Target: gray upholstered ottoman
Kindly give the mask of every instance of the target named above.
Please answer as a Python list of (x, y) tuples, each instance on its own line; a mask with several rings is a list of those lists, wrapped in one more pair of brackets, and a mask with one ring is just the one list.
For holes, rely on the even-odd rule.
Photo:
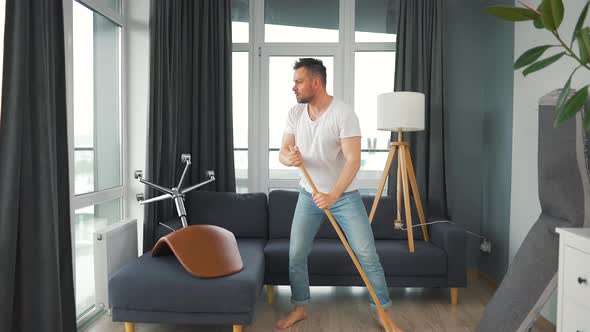
[(266, 241), (261, 239), (238, 239), (238, 244), (244, 267), (240, 273), (220, 278), (204, 279), (193, 277), (179, 263), (174, 256), (154, 257), (147, 253), (125, 266), (111, 277), (109, 283), (109, 296), (112, 307), (112, 321), (125, 322), (127, 331), (133, 331), (135, 323), (160, 323), (214, 325), (233, 325), (235, 331), (242, 331), (242, 325), (252, 323), (257, 298), (261, 291), (265, 271), (263, 247)]

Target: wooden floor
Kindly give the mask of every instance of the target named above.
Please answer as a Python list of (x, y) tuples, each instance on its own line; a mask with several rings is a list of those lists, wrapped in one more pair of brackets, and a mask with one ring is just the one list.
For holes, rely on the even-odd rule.
[[(491, 286), (486, 282), (477, 279), (470, 281), (468, 288), (459, 290), (459, 304), (455, 306), (450, 304), (450, 297), (448, 289), (392, 288), (391, 293), (395, 311), (394, 320), (406, 331), (458, 332), (474, 331), (485, 306), (493, 293)], [(287, 331), (298, 332), (331, 332), (335, 331), (348, 332), (358, 331), (367, 332), (375, 332), (382, 331), (374, 321), (368, 303), (369, 294), (364, 287), (312, 287), (311, 292), (313, 303), (308, 306), (308, 319), (297, 324)], [(288, 313), (291, 307), (289, 287), (275, 287), (275, 302), (272, 306), (266, 303), (266, 290), (259, 296), (254, 322), (250, 325), (244, 327), (244, 331), (274, 331), (274, 323)], [(156, 324), (136, 324), (136, 332), (194, 332), (198, 331), (209, 332), (232, 332), (231, 326), (187, 326)], [(123, 324), (110, 322), (111, 317), (105, 314), (85, 331), (100, 332), (125, 331)], [(538, 324), (530, 331), (535, 332), (544, 332), (548, 329)]]

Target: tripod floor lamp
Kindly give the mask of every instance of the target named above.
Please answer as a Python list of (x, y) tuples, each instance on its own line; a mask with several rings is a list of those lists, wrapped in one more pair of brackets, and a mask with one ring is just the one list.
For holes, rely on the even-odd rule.
[(429, 240), (425, 219), (409, 148), (409, 143), (403, 141), (403, 132), (424, 130), (425, 118), (425, 94), (414, 92), (393, 92), (378, 95), (378, 109), (377, 124), (378, 130), (398, 132), (398, 140), (390, 143), (390, 148), (384, 171), (370, 212), (369, 219), (371, 224), (380, 199), (396, 152), (398, 150), (397, 187), (397, 214), (394, 226), (398, 229), (402, 227), (401, 212), (401, 203), (403, 198), (408, 237), (409, 252), (414, 252), (414, 242), (411, 207), (409, 190), (411, 189), (420, 221), (425, 242)]

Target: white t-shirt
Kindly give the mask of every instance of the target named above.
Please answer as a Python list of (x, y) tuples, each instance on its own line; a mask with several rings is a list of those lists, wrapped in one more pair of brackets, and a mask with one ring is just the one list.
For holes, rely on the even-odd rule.
[[(329, 193), (333, 188), (340, 176), (345, 164), (345, 160), (342, 150), (340, 138), (361, 137), (361, 132), (358, 118), (351, 107), (341, 101), (334, 98), (330, 106), (315, 121), (311, 120), (307, 110), (307, 104), (298, 104), (292, 107), (288, 113), (286, 127), (284, 133), (295, 135), (295, 142), (302, 156), (307, 170), (311, 178), (320, 192)], [(300, 184), (307, 192), (313, 192), (304, 175), (300, 170)], [(358, 181), (356, 175), (345, 192), (352, 191), (358, 189)]]

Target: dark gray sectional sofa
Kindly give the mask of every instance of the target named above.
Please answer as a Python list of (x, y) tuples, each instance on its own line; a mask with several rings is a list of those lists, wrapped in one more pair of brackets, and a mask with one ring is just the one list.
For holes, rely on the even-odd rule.
[[(149, 252), (124, 267), (112, 276), (109, 283), (109, 292), (113, 321), (126, 322), (127, 332), (133, 331), (135, 323), (156, 323), (233, 325), (234, 332), (242, 332), (242, 326), (251, 323), (254, 318), (255, 305), (263, 285), (267, 285), (272, 295), (272, 285), (289, 285), (288, 262), (289, 234), (298, 192), (274, 190), (268, 195), (261, 193), (243, 194), (208, 192), (193, 192), (187, 199), (190, 224), (213, 224), (230, 230), (236, 236), (245, 269), (238, 274), (214, 279), (199, 279), (188, 274), (173, 256), (161, 257), (152, 257)], [(392, 229), (396, 203), (393, 198), (383, 196), (381, 200), (372, 225), (378, 252), (390, 287), (440, 287), (451, 288), (452, 300), (456, 302), (457, 287), (466, 287), (466, 276), (465, 231), (453, 224), (441, 223), (429, 225), (430, 242), (423, 241), (420, 228), (415, 229), (415, 253), (409, 253), (405, 232)], [(364, 285), (344, 247), (327, 219), (316, 238), (309, 260), (310, 281), (312, 285), (351, 286), (360, 286)], [(373, 201), (373, 196), (362, 196), (368, 212)], [(167, 234), (162, 226), (161, 234)]]

